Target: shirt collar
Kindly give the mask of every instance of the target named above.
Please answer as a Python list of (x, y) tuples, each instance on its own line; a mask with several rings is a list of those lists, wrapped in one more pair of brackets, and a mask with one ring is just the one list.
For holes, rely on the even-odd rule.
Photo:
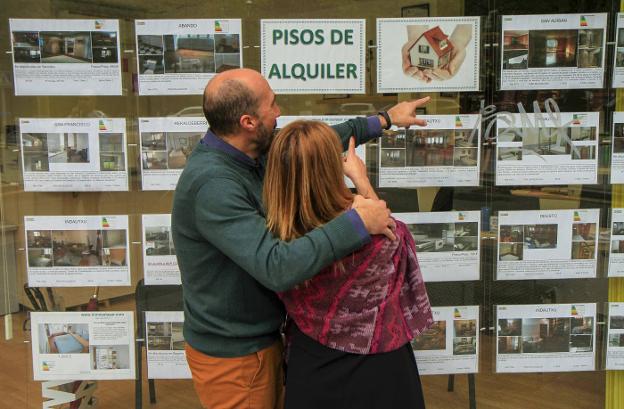
[(250, 166), (256, 167), (262, 164), (262, 160), (255, 160), (251, 158), (241, 151), (232, 145), (226, 142), (215, 134), (209, 129), (201, 140), (201, 143), (208, 147), (219, 150), (227, 154), (237, 160), (241, 162)]

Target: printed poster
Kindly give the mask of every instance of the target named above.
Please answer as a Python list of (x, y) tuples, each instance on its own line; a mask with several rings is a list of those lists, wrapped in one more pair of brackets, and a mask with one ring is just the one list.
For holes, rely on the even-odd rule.
[(624, 184), (624, 112), (613, 112), (612, 149), (610, 179), (611, 184)]
[(624, 88), (624, 13), (618, 13), (616, 19), (616, 47), (614, 59), (613, 72), (613, 88)]
[(276, 94), (365, 94), (366, 70), (365, 61), (367, 53), (365, 19), (262, 19), (260, 23), (261, 29), (261, 71)]
[(206, 133), (208, 126), (206, 119), (202, 117), (157, 117), (147, 118), (139, 118), (139, 127), (141, 146), (141, 162), (142, 190), (174, 190), (188, 157), (197, 144)]
[(609, 257), (608, 276), (611, 277), (624, 277), (624, 209), (620, 208), (612, 208), (611, 219), (611, 232)]
[(509, 305), (497, 305), (496, 372), (501, 373), (590, 371), (595, 370), (596, 308), (595, 303), (581, 304)]
[(13, 60), (15, 95), (122, 95), (119, 31), (119, 20), (89, 19), (9, 19)]
[(25, 191), (128, 191), (128, 180), (126, 142), (126, 119), (80, 118), (22, 118), (19, 121), (21, 142), (22, 165)]
[(432, 307), (432, 312), (434, 323), (429, 329), (411, 341), (420, 374), (425, 375), (478, 373), (479, 341), (479, 306), (457, 306), (455, 307)]
[(606, 368), (608, 370), (624, 370), (624, 304), (620, 303), (609, 303), (609, 311), (607, 337)]
[(157, 312), (147, 311), (145, 314), (147, 344), (147, 370), (149, 379), (191, 379), (191, 374), (190, 369), (187, 363), (185, 351), (185, 342), (183, 334), (183, 329), (184, 315), (183, 311), (167, 311)]
[(509, 15), (502, 15), (502, 42), (500, 90), (547, 89), (569, 89), (602, 88), (604, 83), (606, 29), (608, 20), (608, 13), (590, 14)]
[(425, 126), (413, 126), (408, 129), (393, 126), (390, 130), (384, 132), (381, 138), (379, 153), (379, 187), (414, 187), (437, 186), (478, 186), (480, 170), (480, 142), (481, 128), (479, 115), (423, 115), (418, 117), (427, 121)]
[(496, 185), (557, 185), (580, 184), (596, 184), (598, 172), (598, 153), (599, 112), (577, 113), (534, 114), (530, 113), (497, 115), (497, 140)]
[[(275, 131), (276, 134), (285, 126), (290, 123), (297, 120), (311, 120), (323, 122), (330, 126), (336, 125), (347, 121), (356, 117), (354, 116), (325, 115), (327, 116), (281, 116), (277, 118), (277, 125)], [(356, 153), (366, 164), (366, 145), (364, 144), (356, 146)], [(345, 177), (344, 179), (347, 186), (352, 189), (355, 187), (349, 178)]]
[(174, 245), (171, 234), (171, 214), (142, 214), (143, 238), (143, 254), (144, 276), (145, 285), (180, 285), (181, 281), (180, 272), (177, 261)]
[(89, 380), (135, 380), (135, 348), (133, 312), (32, 312), (30, 316), (31, 320), (32, 340), (33, 372), (35, 381), (76, 379)]
[[(395, 213), (394, 217), (407, 225), (415, 242), (420, 269), (425, 282), (480, 280), (480, 244), (479, 233), (481, 229), (480, 211), (453, 211), (444, 212)], [(448, 267), (452, 265), (452, 270)]]
[(241, 48), (242, 44), (241, 19), (177, 19), (175, 20), (135, 20), (139, 90), (139, 95), (201, 95), (208, 81), (218, 73), (243, 66)]
[(128, 215), (102, 215), (100, 216), (26, 216), (24, 220), (25, 228), (28, 283), (29, 287), (69, 287), (92, 286), (126, 286), (131, 285), (129, 262)]
[(596, 269), (598, 246), (598, 229), (600, 217), (600, 209), (578, 209), (576, 210), (564, 210), (500, 211), (498, 217), (497, 280), (563, 279), (576, 278), (596, 278)]
[(377, 93), (414, 92), (436, 92), (479, 91), (480, 55), (480, 17), (459, 17), (411, 18), (377, 18)]

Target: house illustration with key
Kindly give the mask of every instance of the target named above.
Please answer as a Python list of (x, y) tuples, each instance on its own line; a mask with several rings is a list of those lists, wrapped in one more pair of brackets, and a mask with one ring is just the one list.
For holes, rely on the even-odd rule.
[(451, 53), (453, 46), (447, 35), (443, 32), (439, 26), (436, 26), (423, 33), (409, 50), (411, 65), (421, 68), (429, 69), (433, 69), (445, 66), (449, 62)]

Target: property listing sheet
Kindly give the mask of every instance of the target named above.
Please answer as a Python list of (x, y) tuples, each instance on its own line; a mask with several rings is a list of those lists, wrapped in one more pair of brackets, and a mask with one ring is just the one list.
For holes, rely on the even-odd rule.
[(613, 88), (624, 88), (624, 13), (618, 13), (616, 19), (616, 47), (614, 55), (613, 76)]
[[(416, 246), (419, 265), (425, 282), (479, 280), (480, 254), (481, 245), (479, 235), (481, 228), (480, 211), (452, 211), (443, 212), (395, 213), (394, 217), (406, 224), (414, 239)], [(454, 268), (449, 268), (450, 264)]]
[(144, 280), (146, 285), (177, 285), (181, 284), (181, 279), (174, 246), (171, 234), (171, 214), (142, 214), (143, 240), (143, 254)]
[(229, 69), (242, 67), (242, 56), (241, 19), (184, 19), (164, 20), (135, 20), (139, 90), (139, 95), (202, 95), (207, 82), (218, 73)]
[(596, 184), (598, 171), (598, 152), (599, 112), (583, 112), (585, 113), (501, 114), (497, 116), (497, 134), (496, 185), (555, 185), (578, 184)]
[(478, 372), (479, 331), (479, 306), (456, 306), (454, 307), (432, 307), (434, 323), (428, 330), (413, 339), (411, 343), (418, 366), (419, 374), (425, 375), (472, 373)]
[(68, 287), (91, 286), (122, 286), (131, 284), (129, 262), (128, 215), (99, 215), (97, 216), (25, 216), (24, 220), (26, 241), (26, 258), (28, 285), (32, 287)]
[(509, 15), (502, 15), (501, 63), (500, 88), (504, 90), (602, 88), (604, 83), (605, 46), (607, 31), (608, 13), (590, 14)]
[(612, 208), (611, 217), (611, 232), (609, 257), (608, 274), (609, 277), (624, 277), (624, 208)]
[(185, 342), (183, 334), (184, 311), (146, 311), (145, 315), (146, 329), (147, 361), (148, 379), (191, 379), (191, 373), (186, 359), (185, 348)]
[(99, 118), (23, 118), (19, 120), (24, 191), (128, 191), (128, 180), (126, 142), (126, 123), (124, 118), (109, 119)]
[(427, 121), (426, 126), (413, 126), (408, 129), (393, 127), (381, 137), (379, 153), (379, 187), (462, 186), (478, 186), (480, 169), (480, 115), (423, 115), (418, 117)]
[(119, 312), (32, 312), (31, 316), (33, 376), (35, 381), (76, 379), (87, 380), (118, 380), (135, 378), (135, 349), (133, 312)]
[[(336, 125), (347, 121), (356, 117), (354, 116), (326, 115), (324, 116), (281, 116), (277, 118), (277, 126), (275, 132), (279, 132), (283, 127), (292, 122), (298, 120), (311, 120), (323, 122), (330, 126)], [(356, 153), (366, 164), (366, 145), (363, 144), (356, 147)], [(349, 188), (356, 188), (348, 177), (344, 177), (345, 182)]]
[(589, 278), (596, 277), (596, 273), (598, 229), (600, 217), (600, 209), (581, 209), (567, 210), (499, 211), (498, 217), (497, 280), (557, 279), (574, 278)]
[(365, 94), (366, 68), (365, 62), (367, 54), (366, 39), (366, 20), (362, 19), (261, 19), (260, 24), (261, 52), (261, 71), (276, 94)]
[(13, 60), (15, 95), (122, 95), (120, 54), (119, 25), (118, 20), (90, 19), (9, 19)]
[(402, 18), (377, 18), (377, 93), (410, 92), (438, 92), (475, 91), (479, 90), (480, 51), (480, 17), (464, 16), (460, 17)]
[(613, 115), (612, 141), (611, 158), (610, 182), (613, 184), (624, 184), (624, 112), (614, 112)]
[(554, 372), (587, 371), (595, 370), (596, 303), (580, 304), (509, 305), (497, 305), (497, 314), (496, 371), (513, 373), (528, 372)]
[(606, 370), (624, 370), (624, 303), (609, 303), (609, 317), (607, 335)]
[(144, 117), (139, 119), (139, 127), (141, 146), (141, 173), (143, 190), (174, 190), (180, 175), (192, 150), (205, 134), (208, 127), (206, 119), (202, 117)]

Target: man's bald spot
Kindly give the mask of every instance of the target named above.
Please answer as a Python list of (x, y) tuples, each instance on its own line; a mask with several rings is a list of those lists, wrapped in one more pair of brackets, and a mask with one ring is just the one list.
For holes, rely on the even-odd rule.
[(233, 80), (234, 81), (245, 87), (257, 97), (259, 96), (259, 85), (263, 85), (266, 81), (259, 72), (251, 69), (243, 68), (231, 69), (218, 74), (209, 81), (204, 92), (204, 98), (210, 98), (221, 93), (223, 85), (231, 85)]

